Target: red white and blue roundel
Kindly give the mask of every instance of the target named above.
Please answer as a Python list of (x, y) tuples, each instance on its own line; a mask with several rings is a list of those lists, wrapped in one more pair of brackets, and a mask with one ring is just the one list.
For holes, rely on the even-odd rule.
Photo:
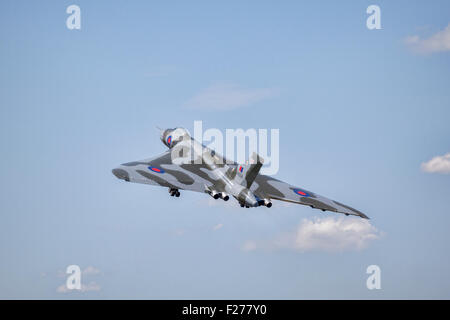
[(167, 142), (168, 146), (170, 146), (172, 141), (172, 136), (170, 136), (167, 138)]
[(161, 168), (160, 168), (149, 166), (148, 169), (154, 172), (159, 173), (164, 173), (165, 171)]
[(241, 165), (239, 168), (239, 172), (242, 173), (243, 172), (243, 168)]
[(304, 197), (308, 197), (310, 196), (309, 193), (304, 190), (300, 189), (296, 188), (298, 189), (293, 189), (294, 193), (296, 193), (296, 194)]

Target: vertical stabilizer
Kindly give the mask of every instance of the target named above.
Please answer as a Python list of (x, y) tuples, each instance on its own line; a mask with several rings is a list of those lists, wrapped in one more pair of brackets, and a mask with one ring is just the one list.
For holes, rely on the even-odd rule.
[(249, 189), (253, 182), (259, 173), (264, 161), (257, 153), (253, 153), (250, 160), (248, 164), (238, 164), (236, 168), (236, 174), (233, 180), (241, 185)]

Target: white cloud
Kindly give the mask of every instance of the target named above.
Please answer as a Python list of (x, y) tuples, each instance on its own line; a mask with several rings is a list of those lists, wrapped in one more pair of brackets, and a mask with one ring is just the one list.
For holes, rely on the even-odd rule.
[(187, 101), (183, 106), (190, 109), (213, 110), (215, 111), (220, 110), (230, 110), (251, 105), (257, 102), (273, 97), (278, 94), (278, 90), (273, 88), (247, 89), (241, 88), (237, 86), (228, 84), (222, 84), (209, 87), (204, 90)]
[(68, 289), (66, 285), (67, 284), (63, 284), (58, 287), (57, 287), (56, 291), (59, 293), (81, 292), (90, 292), (99, 291), (101, 290), (101, 286), (95, 282), (92, 281), (86, 285), (84, 284), (81, 285), (81, 289), (80, 290), (72, 289)]
[(178, 237), (179, 237), (183, 236), (186, 232), (186, 230), (181, 228), (179, 228), (172, 231), (173, 236), (174, 235)]
[(257, 243), (255, 241), (251, 240), (245, 242), (242, 248), (243, 251), (252, 251), (257, 249), (258, 247)]
[(426, 54), (430, 53), (446, 51), (450, 51), (450, 23), (445, 29), (438, 32), (428, 38), (423, 39), (417, 35), (406, 37), (405, 42), (410, 48), (416, 52)]
[(436, 173), (449, 174), (450, 172), (450, 153), (448, 153), (442, 156), (437, 156), (428, 161), (421, 164), (421, 169), (426, 172), (432, 173)]
[(82, 272), (83, 275), (96, 275), (101, 273), (102, 272), (98, 269), (92, 266), (89, 266), (85, 268)]
[(305, 219), (297, 226), (296, 230), (283, 234), (268, 242), (259, 243), (255, 241), (247, 241), (241, 249), (245, 251), (252, 251), (260, 248), (273, 250), (280, 249), (292, 249), (300, 252), (313, 251), (321, 251), (334, 252), (358, 250), (366, 248), (370, 242), (380, 237), (381, 233), (366, 220), (361, 218), (341, 217), (337, 218), (331, 217), (325, 218)]
[(224, 226), (222, 225), (224, 224), (220, 223), (218, 224), (214, 226), (213, 226), (212, 230), (213, 228), (213, 231), (215, 231), (220, 229)]
[(65, 284), (58, 286), (56, 290), (59, 293), (66, 293), (70, 291), (72, 291), (68, 289)]

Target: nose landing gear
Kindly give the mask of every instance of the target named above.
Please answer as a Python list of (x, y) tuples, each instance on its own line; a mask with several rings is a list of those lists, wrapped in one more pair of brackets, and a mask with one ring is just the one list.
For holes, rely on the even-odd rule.
[(169, 192), (171, 196), (179, 197), (180, 195), (180, 193), (178, 189), (170, 188), (169, 187)]

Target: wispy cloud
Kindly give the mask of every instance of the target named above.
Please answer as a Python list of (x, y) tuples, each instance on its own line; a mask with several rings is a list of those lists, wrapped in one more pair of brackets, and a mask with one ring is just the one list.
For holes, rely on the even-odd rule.
[(215, 231), (220, 229), (224, 226), (222, 225), (224, 224), (220, 223), (218, 224), (214, 226), (213, 226), (212, 230)]
[(86, 267), (82, 272), (82, 275), (97, 275), (101, 273), (102, 272), (98, 269), (92, 266), (90, 266)]
[(405, 42), (413, 51), (424, 54), (429, 54), (437, 52), (450, 51), (450, 23), (445, 29), (438, 32), (434, 34), (427, 38), (422, 38), (417, 35), (410, 36), (405, 39)]
[(182, 228), (178, 228), (173, 230), (172, 229), (171, 234), (175, 236), (180, 237), (184, 235), (185, 235), (186, 231), (186, 230)]
[(337, 218), (331, 217), (325, 218), (305, 219), (297, 226), (296, 230), (282, 234), (268, 242), (251, 240), (244, 243), (242, 249), (245, 251), (251, 251), (259, 249), (267, 249), (271, 250), (284, 249), (289, 249), (301, 252), (314, 251), (319, 251), (334, 252), (360, 250), (366, 248), (370, 242), (380, 237), (381, 233), (366, 220), (358, 218), (342, 217)]
[(450, 153), (447, 153), (447, 154), (440, 156), (433, 157), (432, 159), (428, 161), (421, 164), (421, 169), (425, 172), (432, 173), (436, 173), (449, 174), (450, 172)]
[(217, 111), (218, 110), (230, 110), (251, 105), (257, 102), (276, 96), (279, 92), (279, 90), (272, 88), (265, 88), (247, 89), (239, 87), (235, 85), (227, 84), (221, 84), (219, 85), (215, 85), (207, 88), (202, 91), (188, 100), (184, 105), (185, 108)]
[(76, 290), (68, 289), (66, 285), (64, 284), (61, 285), (55, 290), (59, 293), (79, 292), (88, 292), (99, 291), (101, 290), (101, 286), (95, 282), (93, 280), (86, 285), (85, 284), (81, 284), (81, 288), (80, 290)]
[(257, 249), (258, 247), (258, 246), (256, 242), (257, 241), (250, 240), (246, 241), (242, 247), (242, 250), (245, 251), (252, 251)]

